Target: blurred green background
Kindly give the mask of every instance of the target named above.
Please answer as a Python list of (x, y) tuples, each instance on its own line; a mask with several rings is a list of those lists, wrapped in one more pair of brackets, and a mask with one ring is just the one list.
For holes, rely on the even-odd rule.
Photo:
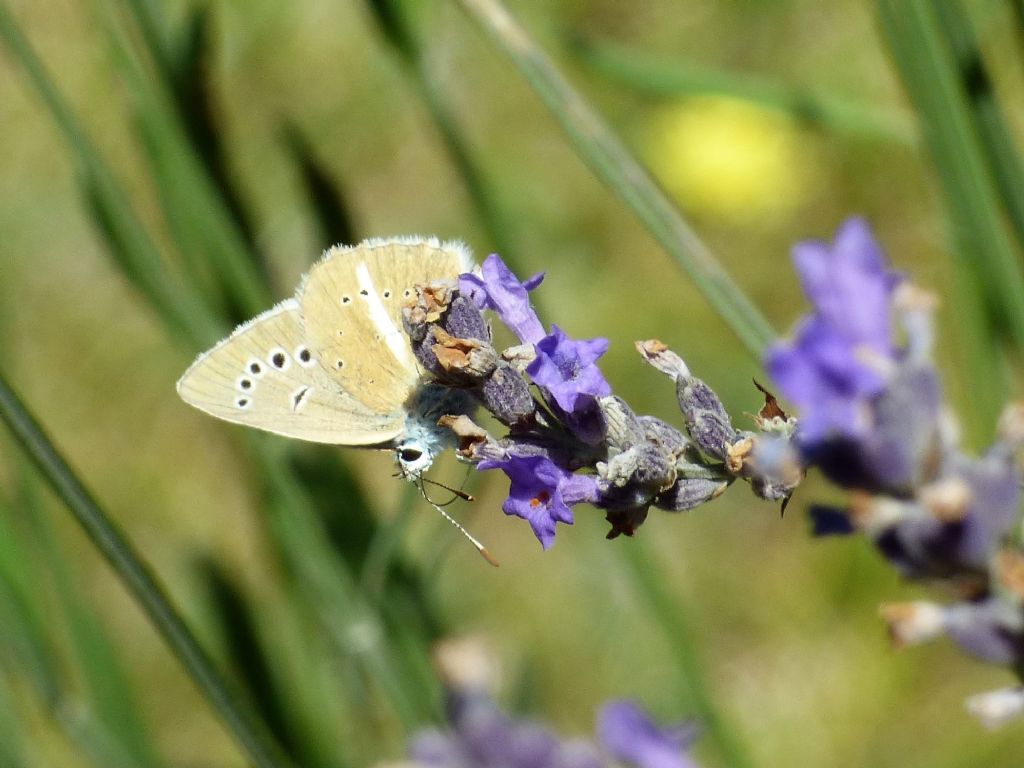
[[(501, 700), (511, 709), (551, 720), (563, 733), (589, 733), (599, 703), (612, 696), (637, 696), (665, 720), (713, 709), (733, 748), (711, 733), (695, 749), (701, 765), (1017, 766), (1024, 746), (1021, 727), (986, 734), (963, 710), (966, 695), (1012, 683), (1010, 673), (971, 662), (943, 643), (894, 654), (875, 612), (879, 603), (929, 594), (903, 582), (859, 539), (813, 541), (803, 512), (810, 501), (836, 499), (814, 476), (799, 490), (784, 519), (737, 483), (722, 499), (682, 516), (654, 511), (635, 539), (607, 542), (601, 513), (584, 508), (544, 554), (525, 524), (500, 513), (505, 484), (497, 477), (469, 478), (478, 500), (453, 511), (502, 561), (494, 570), (392, 475), (391, 456), (292, 445), (210, 419), (179, 401), (173, 384), (194, 357), (240, 320), (291, 294), (305, 268), (334, 240), (417, 233), (464, 239), (480, 257), (498, 248), (522, 276), (548, 271), (535, 299), (543, 318), (577, 337), (606, 336), (613, 343), (601, 366), (616, 392), (638, 409), (678, 423), (671, 384), (639, 361), (631, 342), (661, 337), (719, 392), (732, 414), (757, 412), (759, 364), (630, 211), (588, 169), (529, 85), (456, 3), (85, 0), (5, 2), (0, 70), (0, 367), (74, 468), (152, 566), (204, 644), (299, 765), (358, 766), (400, 758), (407, 733), (439, 717), (439, 690), (428, 669), (431, 641), (470, 631), (488, 637), (503, 665)], [(977, 281), (941, 160), (919, 127), (928, 101), (906, 96), (887, 2), (522, 1), (510, 9), (655, 175), (753, 302), (784, 332), (805, 308), (787, 251), (801, 237), (828, 237), (851, 212), (868, 216), (896, 266), (942, 297), (939, 355), (950, 399), (968, 421), (964, 434), (980, 446), (1009, 384), (990, 372), (1013, 370), (1014, 357), (977, 358), (1001, 339), (998, 323), (979, 318)], [(0, 447), (0, 764), (34, 766), (238, 766), (246, 759), (113, 574), (4, 433)], [(963, 3), (1010, 136), (1024, 132), (1021, 9), (1013, 3)], [(96, 152), (69, 144), (11, 44), (14, 20)], [(458, 485), (465, 471), (448, 460), (432, 476)]]

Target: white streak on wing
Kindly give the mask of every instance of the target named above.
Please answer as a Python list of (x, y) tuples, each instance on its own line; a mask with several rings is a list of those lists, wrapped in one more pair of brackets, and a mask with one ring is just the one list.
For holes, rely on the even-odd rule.
[(361, 262), (355, 269), (360, 290), (367, 291), (366, 299), (370, 318), (386, 342), (389, 349), (402, 366), (410, 370), (416, 370), (410, 343), (403, 331), (396, 327), (392, 319), (389, 315), (374, 285), (365, 262)]

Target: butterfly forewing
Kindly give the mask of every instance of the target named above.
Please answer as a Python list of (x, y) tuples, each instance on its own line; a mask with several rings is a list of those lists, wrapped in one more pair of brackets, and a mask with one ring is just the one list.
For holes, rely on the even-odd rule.
[(391, 401), (388, 408), (372, 408), (358, 393), (346, 390), (326, 368), (322, 353), (307, 337), (297, 300), (289, 299), (245, 324), (196, 361), (178, 382), (178, 392), (186, 402), (216, 417), (294, 438), (331, 444), (368, 445), (388, 443), (400, 435), (404, 427), (405, 415), (400, 402)]
[(414, 285), (453, 278), (472, 267), (468, 252), (461, 244), (409, 238), (364, 242), (356, 247), (333, 247), (310, 271), (298, 294), (306, 334), (310, 344), (319, 350), (324, 367), (343, 389), (374, 410), (390, 409), (408, 400), (420, 378), (409, 340), (402, 327), (401, 308), (413, 296)]

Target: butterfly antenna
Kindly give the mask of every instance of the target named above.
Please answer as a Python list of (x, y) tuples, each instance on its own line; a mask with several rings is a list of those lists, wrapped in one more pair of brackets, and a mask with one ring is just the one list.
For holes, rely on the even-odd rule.
[(447, 506), (457, 498), (470, 502), (475, 501), (475, 497), (459, 488), (457, 489), (436, 481), (420, 476), (421, 482), (430, 484), (444, 489), (454, 494), (453, 499), (440, 506)]
[(427, 495), (423, 485), (424, 478), (418, 476), (419, 483), (417, 485), (425, 501), (432, 506), (450, 523), (454, 526), (473, 544), (484, 559), (493, 566), (498, 567), (499, 563), (484, 545), (467, 531), (460, 523), (453, 518), (440, 506), (431, 500)]

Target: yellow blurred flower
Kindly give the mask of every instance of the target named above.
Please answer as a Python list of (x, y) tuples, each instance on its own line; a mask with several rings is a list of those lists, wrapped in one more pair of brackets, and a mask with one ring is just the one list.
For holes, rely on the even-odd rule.
[(759, 219), (784, 217), (800, 207), (815, 187), (819, 176), (815, 153), (807, 136), (789, 116), (781, 112), (729, 97), (705, 96), (691, 99), (662, 109), (651, 121), (647, 144), (649, 162), (663, 185), (675, 196), (688, 212), (719, 217), (739, 223)]

